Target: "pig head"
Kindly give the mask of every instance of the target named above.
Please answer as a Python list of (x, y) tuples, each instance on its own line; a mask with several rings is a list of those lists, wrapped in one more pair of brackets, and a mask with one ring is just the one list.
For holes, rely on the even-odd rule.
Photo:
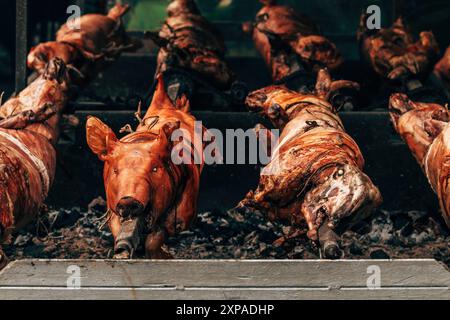
[[(166, 94), (162, 78), (160, 78), (151, 106), (136, 131), (119, 140), (112, 130), (97, 118), (89, 118), (87, 124), (87, 141), (90, 148), (104, 163), (104, 181), (109, 213), (109, 225), (116, 241), (115, 248), (116, 258), (130, 258), (140, 246), (141, 241), (146, 236), (145, 249), (147, 257), (156, 258), (169, 257), (161, 247), (167, 235), (174, 235), (178, 232), (187, 229), (195, 217), (200, 175), (203, 164), (186, 161), (176, 165), (173, 160), (174, 150), (179, 143), (186, 143), (185, 151), (192, 154), (202, 152), (190, 142), (194, 134), (195, 118), (188, 113), (189, 107), (187, 100), (182, 98), (175, 106)], [(183, 132), (183, 141), (173, 142), (171, 137), (176, 130)]]

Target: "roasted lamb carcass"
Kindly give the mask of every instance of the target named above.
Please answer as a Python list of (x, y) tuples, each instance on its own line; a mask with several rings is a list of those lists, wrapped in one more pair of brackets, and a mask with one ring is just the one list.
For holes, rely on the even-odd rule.
[[(57, 58), (50, 61), (42, 74), (17, 96), (7, 101), (0, 109), (0, 245), (9, 238), (14, 229), (20, 228), (35, 218), (39, 212), (46, 197), (55, 175), (56, 159), (55, 145), (59, 136), (59, 123), (62, 112), (69, 98), (68, 77), (64, 63)], [(6, 258), (1, 252), (0, 246), (0, 269), (6, 262)]]
[(442, 58), (435, 66), (434, 71), (437, 76), (442, 80), (449, 90), (450, 90), (450, 47), (448, 47), (445, 52), (444, 56)]
[(391, 120), (396, 130), (405, 141), (423, 170), (429, 181), (431, 186), (438, 196), (440, 205), (444, 219), (448, 227), (450, 227), (450, 140), (450, 113), (447, 108), (438, 104), (428, 103), (413, 102), (404, 94), (392, 94), (389, 105)]
[[(185, 98), (179, 99), (175, 106), (166, 94), (162, 77), (159, 77), (158, 85), (149, 109), (136, 131), (119, 140), (109, 127), (96, 118), (89, 118), (86, 126), (88, 146), (104, 163), (104, 181), (107, 198), (109, 226), (115, 239), (115, 258), (131, 258), (144, 239), (146, 256), (152, 258), (165, 258), (170, 256), (161, 248), (167, 235), (173, 235), (188, 228), (196, 215), (196, 210), (200, 176), (203, 166), (201, 136), (199, 137), (200, 145), (192, 143), (195, 132), (195, 118), (188, 112), (189, 104)], [(183, 142), (172, 142), (172, 135), (178, 128), (188, 135), (183, 135)], [(188, 161), (177, 161), (180, 150), (184, 150), (182, 157)], [(200, 126), (198, 134), (202, 135), (204, 127)], [(193, 162), (191, 156), (199, 159)]]
[(364, 162), (363, 157), (355, 141), (345, 132), (341, 121), (332, 105), (327, 101), (332, 92), (347, 87), (355, 87), (355, 83), (347, 81), (332, 81), (327, 71), (319, 70), (315, 93), (301, 94), (289, 90), (282, 86), (272, 86), (255, 91), (249, 95), (246, 102), (250, 110), (261, 113), (272, 121), (275, 126), (281, 129), (278, 145), (272, 152), (270, 163), (261, 171), (260, 181), (256, 190), (248, 193), (246, 197), (238, 206), (238, 210), (247, 210), (256, 209), (268, 215), (269, 219), (288, 219), (296, 226), (306, 225), (309, 230), (307, 234), (310, 239), (319, 241), (322, 245), (326, 256), (331, 258), (338, 256), (337, 233), (368, 215), (372, 209), (380, 204), (381, 198), (380, 192), (370, 179), (362, 170)]
[(372, 30), (367, 28), (367, 15), (363, 14), (361, 17), (360, 24), (357, 35), (362, 56), (379, 76), (392, 80), (398, 80), (407, 79), (413, 77), (420, 79), (426, 76), (431, 71), (439, 53), (439, 48), (432, 32), (421, 32), (418, 41), (415, 42), (413, 36), (405, 26), (401, 18), (397, 19), (390, 28), (382, 28), (378, 30)]
[(245, 23), (243, 27), (246, 32), (252, 33), (254, 42), (256, 47), (263, 57), (271, 72), (274, 81), (280, 81), (298, 71), (316, 72), (321, 68), (327, 67), (330, 71), (339, 67), (342, 62), (341, 56), (333, 43), (329, 40), (320, 34), (317, 26), (308, 18), (299, 14), (292, 8), (275, 4), (276, 1), (266, 1), (261, 1), (265, 6), (257, 13), (256, 20), (252, 23)]
[(195, 0), (172, 0), (167, 9), (168, 17), (158, 34), (147, 33), (160, 47), (157, 62), (157, 66), (156, 77), (170, 69), (175, 68), (179, 68), (189, 71), (193, 71), (207, 81), (211, 81), (218, 89), (228, 89), (234, 79), (234, 75), (225, 60), (225, 45), (219, 31), (208, 21), (201, 15), (194, 1)]
[(124, 5), (116, 4), (106, 15), (98, 14), (87, 14), (80, 17), (79, 22), (79, 30), (72, 25), (64, 24), (57, 33), (55, 41), (42, 43), (31, 49), (27, 61), (28, 67), (35, 70), (39, 73), (43, 72), (46, 64), (55, 57), (62, 59), (68, 67), (76, 71), (82, 78), (95, 76), (96, 72), (109, 62), (117, 58), (122, 52), (136, 49), (141, 45), (137, 40), (129, 38), (122, 25), (121, 17), (129, 10), (129, 5)]

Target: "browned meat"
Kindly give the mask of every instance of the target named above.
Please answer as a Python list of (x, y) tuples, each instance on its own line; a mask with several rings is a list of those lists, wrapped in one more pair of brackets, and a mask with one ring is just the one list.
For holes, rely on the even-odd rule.
[(42, 73), (47, 63), (55, 57), (62, 59), (68, 67), (77, 70), (83, 76), (93, 76), (102, 67), (110, 61), (115, 59), (124, 51), (137, 49), (141, 44), (137, 40), (129, 38), (122, 25), (121, 17), (129, 10), (129, 5), (124, 5), (116, 4), (107, 15), (95, 14), (87, 14), (80, 17), (80, 29), (74, 29), (65, 24), (61, 27), (57, 33), (55, 41), (43, 43), (31, 49), (27, 61), (28, 67)]
[(369, 30), (366, 25), (367, 15), (362, 15), (357, 35), (362, 56), (371, 66), (376, 73), (382, 77), (394, 80), (414, 76), (421, 77), (425, 76), (431, 71), (439, 53), (439, 48), (432, 32), (428, 32), (424, 31), (420, 33), (419, 41), (414, 42), (413, 36), (405, 26), (401, 18), (397, 19), (390, 28), (382, 28), (379, 30)]
[(50, 188), (54, 178), (56, 163), (56, 156), (55, 145), (59, 136), (59, 121), (69, 96), (66, 67), (60, 59), (52, 59), (48, 65), (44, 73), (17, 96), (7, 101), (0, 109), (0, 257), (0, 266), (6, 262), (5, 256), (1, 254), (1, 244), (9, 238), (14, 229), (20, 228), (37, 216)]
[(413, 102), (404, 94), (393, 94), (390, 99), (390, 111), (391, 119), (396, 130), (405, 141), (425, 173), (433, 189), (438, 196), (443, 216), (448, 227), (450, 227), (450, 141), (450, 128), (449, 124), (450, 118), (450, 113), (446, 107), (437, 104), (427, 103)]
[(161, 47), (158, 56), (156, 77), (163, 73), (170, 68), (181, 68), (194, 71), (206, 78), (213, 81), (215, 85), (221, 88), (228, 88), (234, 79), (234, 75), (224, 58), (225, 52), (225, 46), (219, 31), (201, 15), (193, 0), (172, 0), (168, 8), (168, 17), (161, 29), (158, 35), (149, 33), (149, 36)]
[[(90, 118), (86, 124), (88, 146), (105, 162), (104, 178), (109, 216), (108, 220), (111, 231), (115, 239), (115, 258), (130, 258), (138, 247), (141, 235), (146, 237), (145, 246), (147, 258), (167, 258), (168, 254), (161, 248), (167, 235), (173, 236), (178, 232), (188, 229), (195, 218), (201, 173), (204, 164), (189, 163), (175, 164), (172, 157), (172, 153), (177, 144), (171, 141), (171, 134), (177, 129), (184, 130), (194, 137), (195, 119), (189, 112), (189, 103), (183, 97), (175, 106), (166, 94), (162, 77), (159, 77), (159, 83), (148, 111), (136, 131), (119, 140), (108, 126), (96, 118)], [(191, 155), (202, 153), (201, 147), (196, 144), (192, 148), (187, 149)], [(128, 229), (134, 230), (138, 237), (131, 237)], [(144, 222), (133, 223), (142, 219)], [(142, 223), (142, 228), (136, 226)]]
[(295, 72), (301, 69), (317, 72), (321, 68), (326, 67), (331, 70), (337, 69), (342, 62), (341, 56), (333, 43), (321, 35), (316, 25), (308, 18), (299, 14), (292, 8), (275, 4), (276, 1), (260, 1), (265, 5), (258, 13), (254, 23), (245, 23), (243, 27), (246, 32), (252, 33), (254, 42), (258, 50), (262, 55), (266, 63), (271, 71), (273, 80), (278, 81)]
[(276, 127), (282, 129), (277, 148), (273, 152), (270, 163), (262, 170), (258, 187), (255, 191), (251, 191), (240, 204), (240, 208), (251, 208), (258, 209), (267, 214), (270, 219), (289, 219), (296, 227), (306, 222), (309, 238), (323, 242), (334, 229), (347, 227), (365, 217), (381, 202), (380, 192), (362, 170), (364, 162), (363, 157), (355, 141), (345, 132), (340, 119), (327, 99), (335, 91), (345, 87), (354, 87), (358, 85), (348, 81), (333, 81), (325, 70), (319, 71), (315, 92), (310, 94), (300, 94), (289, 90), (282, 86), (272, 86), (252, 92), (247, 99), (249, 109), (261, 113), (270, 119)]

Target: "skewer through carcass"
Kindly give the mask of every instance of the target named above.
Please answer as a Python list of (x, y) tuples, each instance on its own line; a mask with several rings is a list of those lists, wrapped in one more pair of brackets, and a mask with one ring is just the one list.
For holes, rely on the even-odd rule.
[(119, 57), (122, 52), (136, 50), (142, 45), (138, 40), (130, 38), (127, 34), (122, 23), (122, 18), (129, 10), (129, 5), (117, 4), (110, 9), (107, 15), (99, 14), (86, 14), (81, 16), (78, 21), (73, 21), (70, 25), (67, 23), (61, 26), (56, 35), (55, 41), (42, 43), (31, 49), (27, 59), (27, 64), (29, 68), (42, 74), (47, 63), (55, 57), (62, 59), (69, 69), (74, 71), (76, 75), (75, 79), (77, 84), (86, 83), (88, 79), (95, 76), (97, 72)]
[(316, 73), (319, 69), (327, 67), (330, 70), (336, 70), (342, 63), (342, 58), (335, 45), (328, 39), (320, 34), (319, 27), (307, 17), (296, 12), (293, 8), (276, 4), (276, 1), (271, 1), (263, 0), (264, 7), (258, 12), (254, 22), (248, 22), (243, 25), (244, 31), (252, 34), (256, 47), (263, 57), (267, 65), (270, 69), (273, 81), (280, 81), (298, 72)]
[(431, 186), (438, 197), (443, 217), (448, 227), (450, 227), (450, 127), (450, 113), (446, 107), (433, 103), (412, 102), (406, 94), (393, 94), (390, 99), (389, 108), (391, 119), (396, 130), (405, 141), (426, 175)]
[(345, 81), (333, 81), (326, 70), (319, 70), (315, 92), (308, 94), (300, 94), (280, 86), (271, 86), (255, 91), (249, 95), (246, 102), (249, 109), (262, 114), (281, 130), (278, 145), (272, 153), (270, 162), (261, 172), (259, 184), (255, 191), (250, 191), (237, 207), (243, 210), (259, 210), (272, 219), (288, 219), (297, 228), (297, 233), (301, 233), (301, 226), (306, 224), (307, 234), (310, 239), (321, 242), (325, 257), (336, 258), (340, 256), (337, 233), (369, 215), (372, 209), (381, 204), (381, 195), (377, 188), (363, 171), (364, 160), (360, 150), (354, 140), (345, 132), (341, 121), (335, 110), (328, 100), (332, 93), (344, 88), (357, 87), (356, 83)]
[(420, 80), (424, 79), (432, 69), (437, 59), (439, 52), (439, 47), (432, 32), (422, 31), (419, 36), (419, 40), (415, 41), (413, 35), (404, 24), (402, 18), (398, 18), (390, 28), (384, 28), (372, 30), (367, 28), (367, 15), (363, 14), (360, 21), (360, 25), (357, 33), (361, 54), (366, 61), (377, 74), (383, 78), (391, 80), (400, 80), (407, 81), (413, 78)]
[(186, 94), (191, 99), (195, 90), (196, 82), (216, 90), (229, 90), (236, 77), (225, 60), (225, 43), (218, 29), (202, 16), (194, 0), (172, 0), (167, 9), (168, 17), (158, 34), (147, 32), (148, 36), (160, 47), (157, 59), (157, 69), (155, 78), (162, 74), (173, 73), (172, 79), (166, 79), (169, 95), (173, 101)]
[[(22, 227), (37, 217), (54, 179), (56, 164), (56, 152), (55, 148), (59, 135), (59, 123), (64, 109), (69, 99), (69, 87), (68, 74), (64, 62), (56, 57), (48, 63), (43, 73), (17, 96), (7, 101), (0, 109), (0, 245), (9, 238), (14, 230)], [(0, 247), (0, 269), (5, 265), (7, 260)]]
[[(128, 10), (128, 6), (123, 6), (118, 4), (111, 9), (107, 15), (85, 15), (80, 18), (80, 29), (72, 29), (67, 24), (62, 26), (58, 32), (56, 41), (42, 44), (32, 49), (28, 57), (28, 66), (38, 72), (38, 77), (16, 96), (7, 101), (0, 109), (0, 245), (9, 239), (13, 231), (20, 228), (37, 217), (54, 179), (56, 163), (56, 145), (59, 137), (61, 116), (68, 101), (74, 94), (74, 85), (86, 84), (88, 79), (96, 74), (106, 63), (115, 58), (123, 51), (135, 48), (137, 44), (128, 38), (121, 24), (120, 18)], [(0, 269), (8, 262), (0, 247)], [(82, 77), (74, 77), (72, 71)]]
[[(138, 249), (144, 247), (147, 258), (166, 258), (171, 257), (162, 247), (167, 236), (172, 236), (188, 228), (196, 216), (197, 202), (199, 190), (200, 176), (203, 166), (202, 142), (203, 126), (196, 126), (196, 120), (189, 112), (189, 102), (183, 97), (174, 104), (166, 93), (163, 79), (161, 75), (150, 107), (135, 132), (129, 134), (119, 140), (108, 126), (96, 118), (89, 118), (86, 126), (88, 146), (104, 163), (104, 182), (107, 198), (108, 214), (108, 223), (115, 240), (115, 258), (132, 258)], [(173, 141), (172, 135), (176, 130), (183, 133), (181, 142)], [(181, 151), (188, 160), (178, 163)], [(195, 141), (195, 135), (199, 135)]]

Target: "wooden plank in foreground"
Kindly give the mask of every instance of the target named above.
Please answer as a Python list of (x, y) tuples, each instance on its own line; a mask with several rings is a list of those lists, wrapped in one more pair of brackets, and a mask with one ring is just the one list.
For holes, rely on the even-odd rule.
[[(450, 273), (445, 266), (434, 260), (420, 260), (248, 260), (134, 260), (126, 261), (104, 260), (24, 260), (12, 262), (0, 274), (0, 300), (7, 299), (194, 299), (364, 299), (450, 299)], [(377, 284), (373, 280), (374, 272), (380, 275), (380, 287), (370, 289), (367, 284)], [(79, 288), (70, 288), (79, 284)]]

